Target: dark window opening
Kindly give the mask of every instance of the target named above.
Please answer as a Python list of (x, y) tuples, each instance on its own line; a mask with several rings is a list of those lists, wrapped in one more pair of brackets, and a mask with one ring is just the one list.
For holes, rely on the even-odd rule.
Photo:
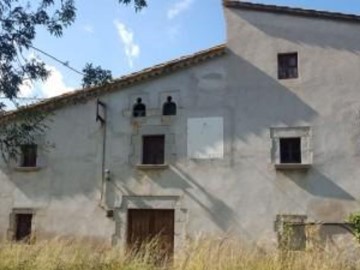
[(171, 96), (168, 96), (166, 101), (163, 106), (163, 115), (176, 115), (177, 111), (177, 106), (175, 102), (174, 103)]
[(280, 159), (281, 163), (301, 163), (301, 138), (280, 138)]
[(281, 79), (285, 79), (298, 78), (298, 54), (296, 53), (288, 53), (286, 54), (279, 54), (278, 57), (278, 78)]
[(153, 136), (144, 136), (143, 139), (143, 161), (142, 159), (143, 164), (164, 164), (165, 150), (164, 152), (165, 142), (165, 136), (163, 135), (157, 135)]
[(32, 228), (32, 221), (33, 215), (31, 214), (15, 214), (15, 240), (18, 241), (29, 241), (31, 236)]
[(22, 156), (21, 157), (21, 166), (24, 167), (36, 167), (37, 163), (37, 145), (33, 144), (30, 144), (26, 145), (22, 145), (21, 148), (21, 152)]
[(142, 99), (140, 98), (138, 98), (135, 105), (133, 107), (133, 117), (145, 117), (146, 115), (146, 108), (145, 104), (142, 103)]

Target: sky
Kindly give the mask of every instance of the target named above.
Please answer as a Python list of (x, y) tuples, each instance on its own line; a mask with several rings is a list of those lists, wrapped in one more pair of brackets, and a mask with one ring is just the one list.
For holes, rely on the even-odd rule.
[[(222, 0), (148, 0), (148, 7), (136, 13), (132, 6), (119, 5), (118, 0), (76, 0), (77, 12), (77, 21), (67, 29), (61, 38), (55, 38), (44, 30), (39, 29), (34, 45), (64, 61), (68, 61), (72, 67), (80, 70), (89, 62), (107, 69), (111, 70), (115, 78), (148, 67), (208, 48), (226, 42), (225, 25), (222, 9)], [(54, 96), (81, 88), (81, 76), (49, 58), (36, 52), (29, 52), (29, 57), (40, 57), (52, 72), (47, 82), (22, 86), (20, 97), (25, 98), (36, 98), (40, 99)], [(356, 14), (360, 14), (360, 0), (258, 0), (253, 2), (332, 11)]]

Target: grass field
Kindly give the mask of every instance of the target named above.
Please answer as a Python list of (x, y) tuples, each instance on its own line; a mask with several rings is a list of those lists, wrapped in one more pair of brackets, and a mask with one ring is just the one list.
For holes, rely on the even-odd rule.
[(332, 254), (317, 252), (301, 252), (282, 254), (277, 251), (268, 253), (240, 248), (239, 244), (226, 240), (200, 240), (192, 242), (177, 254), (171, 263), (155, 265), (152, 253), (155, 249), (153, 244), (148, 245), (141, 252), (136, 255), (117, 248), (107, 248), (99, 246), (95, 247), (75, 241), (66, 241), (55, 240), (47, 242), (43, 242), (31, 245), (11, 244), (4, 244), (0, 246), (0, 270), (24, 269), (59, 270), (63, 269), (80, 270), (126, 270), (172, 269), (177, 270), (183, 269), (196, 270), (240, 270), (282, 270), (286, 269), (297, 270), (360, 270), (360, 266), (354, 262), (347, 261), (342, 257), (344, 253)]

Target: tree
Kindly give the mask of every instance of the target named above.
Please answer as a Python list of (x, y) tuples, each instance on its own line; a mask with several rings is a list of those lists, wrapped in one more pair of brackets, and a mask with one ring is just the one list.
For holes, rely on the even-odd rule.
[[(29, 59), (23, 55), (27, 50), (34, 49), (55, 59), (57, 58), (47, 54), (44, 50), (34, 47), (33, 42), (36, 37), (36, 31), (41, 27), (45, 28), (50, 34), (57, 38), (61, 37), (65, 29), (73, 24), (76, 18), (76, 6), (74, 0), (0, 0), (0, 95), (12, 100), (16, 98), (23, 83), (29, 80), (31, 81), (44, 80), (50, 75), (44, 62), (38, 59)], [(17, 125), (6, 123), (1, 123), (0, 146), (3, 156), (5, 151), (7, 157), (13, 157), (15, 149), (21, 142), (32, 138), (32, 133), (37, 131), (42, 132), (44, 128), (40, 120), (45, 118), (42, 113), (36, 116), (33, 113), (28, 115), (21, 115), (21, 120)], [(111, 71), (103, 69), (99, 66), (96, 67), (91, 64), (87, 64), (82, 72), (83, 76), (83, 87), (89, 87), (101, 85), (112, 80)], [(119, 4), (133, 5), (137, 12), (147, 5), (146, 0), (118, 0)], [(3, 112), (5, 105), (0, 102), (0, 113)], [(61, 62), (66, 66), (71, 68), (68, 62)]]
[[(33, 46), (33, 42), (36, 36), (37, 27), (45, 27), (54, 37), (61, 37), (65, 28), (69, 27), (76, 20), (76, 8), (74, 0), (44, 0), (19, 2), (18, 0), (0, 0), (0, 21), (1, 25), (0, 40), (0, 94), (4, 94), (7, 98), (12, 99), (16, 97), (22, 83), (27, 80), (44, 80), (48, 77), (49, 73), (44, 63), (35, 59), (28, 59), (23, 56), (23, 52), (32, 48), (38, 49)], [(111, 73), (98, 67), (94, 68), (92, 65), (88, 65), (83, 69), (84, 77), (83, 84), (86, 86), (92, 86), (108, 82), (111, 76)], [(128, 4), (133, 3), (136, 10), (139, 10), (147, 5), (145, 0), (118, 0), (119, 3)]]
[(111, 71), (102, 69), (100, 66), (94, 67), (92, 63), (87, 63), (84, 69), (83, 70), (83, 88), (90, 87), (101, 85), (109, 82), (112, 80), (112, 76)]

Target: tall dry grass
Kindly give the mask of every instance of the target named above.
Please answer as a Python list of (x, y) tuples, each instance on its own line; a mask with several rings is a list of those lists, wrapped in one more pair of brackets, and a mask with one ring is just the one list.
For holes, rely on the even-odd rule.
[(297, 270), (360, 270), (360, 264), (347, 260), (339, 255), (320, 252), (309, 252), (283, 253), (276, 251), (266, 253), (262, 251), (243, 248), (236, 241), (226, 240), (206, 240), (202, 239), (190, 242), (178, 252), (171, 262), (156, 263), (153, 255), (155, 248), (153, 243), (143, 247), (142, 252), (126, 252), (121, 249), (90, 246), (80, 242), (55, 240), (31, 245), (19, 244), (4, 244), (0, 246), (0, 270), (26, 270), (30, 269), (39, 270), (93, 270), (153, 270), (157, 269), (182, 270), (280, 270)]

